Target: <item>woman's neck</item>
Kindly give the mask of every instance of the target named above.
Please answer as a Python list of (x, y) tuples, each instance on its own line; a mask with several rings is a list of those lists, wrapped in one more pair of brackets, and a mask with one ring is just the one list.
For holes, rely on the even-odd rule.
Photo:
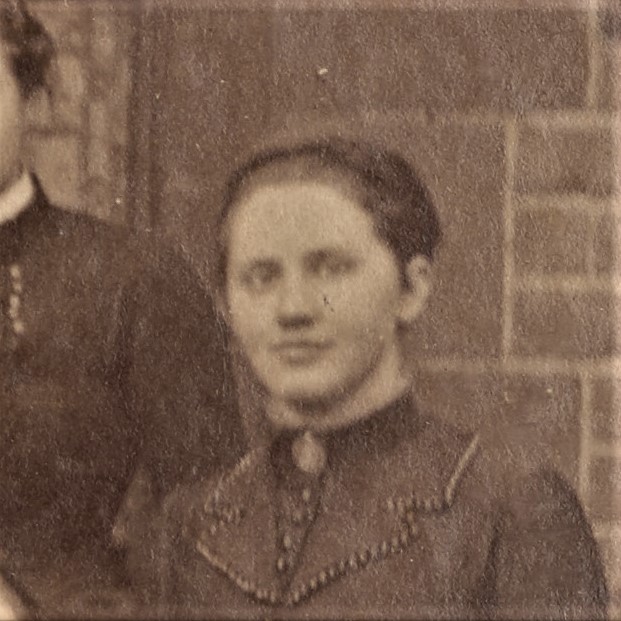
[(373, 372), (354, 393), (343, 399), (333, 399), (328, 403), (300, 405), (276, 399), (268, 400), (267, 413), (269, 421), (277, 428), (312, 430), (319, 433), (347, 426), (370, 415), (398, 398), (409, 390), (411, 381), (407, 373), (403, 371), (400, 353), (395, 346), (383, 359)]

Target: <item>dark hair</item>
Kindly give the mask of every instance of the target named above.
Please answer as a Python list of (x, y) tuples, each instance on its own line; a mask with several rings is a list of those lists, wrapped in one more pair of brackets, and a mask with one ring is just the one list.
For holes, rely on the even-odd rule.
[(0, 0), (0, 41), (7, 50), (7, 59), (20, 88), (23, 97), (29, 98), (37, 91), (47, 86), (47, 73), (54, 55), (54, 44), (49, 34), (39, 20), (34, 17), (28, 10), (23, 0)]
[(224, 203), (217, 222), (218, 238), (217, 274), (218, 286), (224, 285), (226, 275), (228, 244), (225, 228), (230, 213), (242, 194), (259, 178), (270, 171), (279, 170), (279, 181), (294, 168), (297, 178), (309, 179), (323, 176), (347, 182), (361, 197), (361, 205), (373, 215), (378, 235), (388, 244), (396, 257), (402, 270), (415, 255), (422, 255), (432, 260), (441, 236), (440, 225), (435, 206), (427, 189), (412, 166), (398, 153), (361, 141), (332, 137), (301, 142), (293, 146), (270, 148), (258, 152), (232, 173), (226, 185)]

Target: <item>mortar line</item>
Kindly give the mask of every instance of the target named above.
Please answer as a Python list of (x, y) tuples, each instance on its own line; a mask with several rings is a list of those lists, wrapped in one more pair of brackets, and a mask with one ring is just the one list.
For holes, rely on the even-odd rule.
[(598, 17), (599, 0), (589, 0), (587, 15), (587, 46), (589, 57), (589, 73), (586, 86), (586, 104), (589, 109), (597, 107), (597, 96), (601, 78), (601, 41), (599, 36)]
[(580, 373), (581, 387), (580, 435), (579, 448), (578, 477), (578, 491), (581, 498), (585, 499), (588, 492), (589, 466), (592, 453), (591, 440), (591, 430), (592, 388), (591, 384), (592, 378), (588, 372), (584, 371)]
[(504, 238), (503, 251), (503, 290), (502, 313), (502, 354), (504, 362), (508, 359), (511, 350), (513, 327), (513, 284), (515, 267), (514, 262), (514, 228), (513, 197), (515, 177), (515, 162), (517, 146), (517, 124), (514, 119), (505, 124), (505, 170), (503, 208)]
[(530, 356), (526, 357), (512, 356), (506, 360), (490, 360), (486, 358), (474, 359), (447, 356), (420, 360), (416, 365), (417, 369), (424, 372), (461, 373), (466, 375), (503, 372), (513, 374), (540, 376), (553, 374), (558, 375), (576, 376), (582, 372), (587, 372), (594, 377), (608, 377), (621, 378), (621, 356), (603, 358), (602, 360), (568, 360), (563, 358)]

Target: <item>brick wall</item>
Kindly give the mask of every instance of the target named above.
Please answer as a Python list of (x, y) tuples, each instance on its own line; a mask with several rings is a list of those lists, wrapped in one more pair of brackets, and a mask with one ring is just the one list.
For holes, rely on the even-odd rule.
[[(617, 226), (619, 207), (617, 114), (621, 97), (615, 77), (620, 71), (604, 0), (507, 1), (497, 0), (389, 1), (394, 10), (375, 12), (371, 1), (353, 0), (370, 9), (362, 13), (284, 10), (259, 17), (251, 12), (198, 10), (176, 14), (172, 0), (142, 35), (152, 48), (128, 67), (128, 23), (116, 2), (60, 2), (40, 0), (35, 5), (60, 41), (61, 58), (55, 111), (42, 107), (33, 114), (32, 142), (36, 165), (53, 196), (103, 217), (124, 220), (129, 199), (149, 206), (131, 218), (155, 227), (186, 251), (200, 269), (211, 261), (209, 224), (222, 179), (240, 147), (255, 139), (258, 127), (276, 127), (284, 118), (348, 116), (399, 145), (416, 161), (436, 196), (446, 235), (436, 266), (436, 290), (425, 318), (409, 339), (421, 402), (466, 426), (477, 425), (533, 460), (542, 454), (554, 460), (579, 491), (604, 551), (616, 616), (621, 617), (621, 387), (619, 371)], [(152, 147), (140, 154), (150, 202), (126, 193), (126, 141)], [(142, 98), (143, 122), (129, 130), (127, 100), (133, 68), (158, 92), (157, 100)], [(327, 0), (307, 0), (307, 6), (334, 6)]]
[(126, 219), (126, 176), (128, 133), (128, 100), (131, 86), (130, 55), (132, 16), (123, 2), (118, 2), (34, 0), (29, 4), (54, 36), (57, 47), (57, 61), (51, 74), (52, 97), (41, 96), (32, 101), (29, 107), (28, 151), (32, 166), (40, 176), (50, 197), (59, 204), (86, 211), (100, 218), (121, 222)]
[[(517, 49), (525, 35), (495, 41), (496, 49), (519, 66), (504, 65), (505, 80), (513, 85), (511, 98), (499, 103), (506, 90), (478, 96), (476, 113), (465, 111), (472, 124), (499, 129), (503, 135), (503, 195), (490, 227), (502, 236), (502, 252), (498, 248), (494, 258), (502, 265), (501, 288), (480, 297), (467, 312), (465, 323), (483, 321), (494, 336), (482, 352), (431, 352), (420, 367), (420, 383), (428, 403), (442, 403), (453, 419), (476, 417), (483, 428), (529, 454), (546, 453), (577, 486), (603, 550), (613, 599), (612, 618), (621, 617), (621, 448), (618, 320), (619, 316), (617, 239), (619, 218), (619, 139), (615, 124), (621, 93), (616, 78), (621, 70), (613, 37), (606, 36), (605, 11), (596, 11), (595, 3), (575, 3), (573, 9), (551, 19), (562, 31), (559, 38), (535, 36), (527, 45), (542, 64), (529, 63)], [(542, 28), (552, 14), (541, 8), (523, 12), (512, 23), (532, 20)]]
[[(195, 1), (196, 11), (163, 10), (158, 23), (159, 40), (168, 42), (156, 59), (167, 67), (155, 112), (163, 121), (152, 128), (153, 142), (167, 147), (154, 155), (159, 195), (155, 223), (167, 237), (183, 245), (200, 269), (211, 262), (209, 228), (221, 181), (240, 150), (262, 132), (309, 118), (373, 133), (398, 146), (416, 162), (436, 196), (446, 236), (436, 264), (436, 286), (430, 307), (409, 341), (421, 403), (465, 426), (477, 426), (530, 459), (550, 458), (577, 487), (604, 550), (610, 584), (617, 602), (621, 594), (621, 509), (616, 500), (621, 487), (617, 340), (615, 331), (616, 195), (614, 115), (617, 110), (613, 41), (603, 35), (597, 3), (578, 0), (548, 2), (448, 1), (441, 3), (390, 1), (382, 12), (372, 2), (358, 1), (367, 10), (354, 13), (330, 10), (283, 10), (266, 16), (232, 10), (208, 10)], [(335, 6), (327, 1), (315, 0), (304, 3), (314, 9)]]

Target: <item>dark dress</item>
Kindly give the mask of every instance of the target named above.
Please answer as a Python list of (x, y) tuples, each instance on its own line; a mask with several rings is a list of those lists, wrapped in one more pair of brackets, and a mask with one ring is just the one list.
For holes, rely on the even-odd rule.
[(307, 475), (293, 465), (291, 455), (292, 435), (281, 435), (269, 446), (251, 451), (233, 470), (202, 484), (179, 490), (167, 500), (158, 546), (151, 561), (153, 577), (149, 606), (142, 614), (182, 618), (397, 619), (442, 618), (603, 618), (607, 601), (605, 581), (596, 543), (577, 499), (568, 485), (554, 471), (511, 464), (508, 453), (486, 449), (475, 435), (463, 434), (448, 424), (417, 411), (409, 395), (351, 427), (324, 437), (329, 462), (320, 476)]
[(189, 474), (189, 464), (208, 470), (219, 460), (218, 451), (233, 448), (234, 431), (221, 415), (233, 401), (225, 355), (225, 333), (217, 321), (213, 306), (193, 273), (175, 255), (121, 229), (51, 206), (36, 183), (36, 197), (15, 221), (0, 225), (0, 430), (0, 547), (3, 566), (47, 615), (66, 616), (82, 591), (104, 589), (123, 563), (112, 545), (111, 529), (129, 480), (139, 462), (156, 483), (155, 493), (164, 494)]

